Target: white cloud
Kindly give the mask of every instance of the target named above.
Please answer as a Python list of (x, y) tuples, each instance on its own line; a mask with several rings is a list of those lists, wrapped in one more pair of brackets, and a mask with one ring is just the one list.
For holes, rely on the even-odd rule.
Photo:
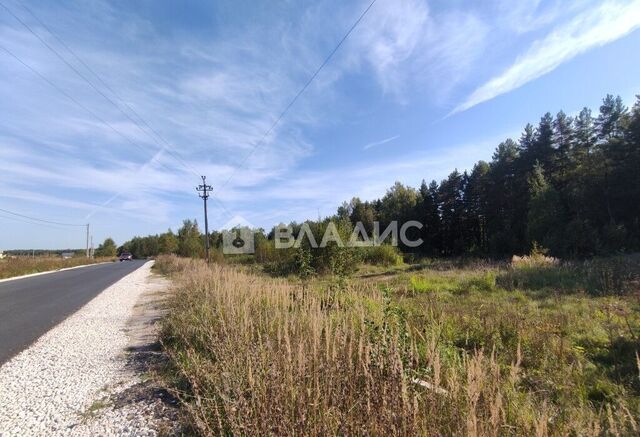
[(496, 5), (496, 11), (500, 17), (499, 24), (504, 27), (518, 34), (522, 34), (536, 30), (551, 23), (561, 15), (570, 11), (579, 1), (570, 2), (559, 0), (554, 0), (550, 2), (545, 2), (542, 0), (497, 0)]
[(399, 135), (395, 135), (382, 140), (371, 142), (367, 144), (363, 147), (363, 150), (367, 150), (371, 148), (391, 142), (399, 138), (401, 136)]
[(472, 107), (515, 89), (552, 71), (563, 63), (593, 48), (607, 44), (626, 35), (640, 26), (640, 1), (633, 0), (628, 2), (608, 1), (595, 8), (590, 8), (566, 23), (559, 25), (544, 38), (533, 43), (527, 52), (520, 56), (516, 60), (506, 71), (490, 80), (478, 88), (461, 104), (452, 111), (450, 115), (467, 110)]
[(404, 102), (408, 90), (427, 88), (432, 95), (441, 98), (468, 75), (472, 66), (486, 47), (489, 26), (476, 14), (469, 11), (454, 8), (436, 12), (431, 10), (425, 0), (399, 0), (398, 1), (377, 3), (355, 37), (358, 55), (364, 59), (374, 71), (378, 80), (384, 91), (393, 94)]

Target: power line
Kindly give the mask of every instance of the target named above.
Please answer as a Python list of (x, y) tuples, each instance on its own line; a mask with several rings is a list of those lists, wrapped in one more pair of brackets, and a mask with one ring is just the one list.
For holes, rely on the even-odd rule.
[[(41, 25), (81, 64), (108, 90), (146, 126), (156, 137), (155, 138), (135, 120), (99, 89), (85, 76), (81, 73), (71, 64), (56, 50), (52, 47), (42, 38), (27, 24), (12, 12), (7, 6), (0, 2), (0, 6), (4, 7), (10, 14), (82, 79), (86, 82), (98, 93), (115, 107), (143, 132), (153, 139), (160, 139), (166, 146), (161, 149), (161, 151), (166, 151), (173, 157), (187, 170), (196, 176), (201, 177), (195, 168), (186, 162), (166, 139), (161, 135), (137, 112), (111, 87), (57, 35), (41, 20), (36, 16), (30, 8), (21, 3), (22, 7)], [(139, 145), (118, 131), (68, 94), (56, 86), (49, 80), (22, 61), (14, 54), (7, 49), (2, 47), (6, 51), (24, 65), (46, 81), (55, 88), (109, 127), (137, 147), (143, 150), (143, 147)], [(212, 196), (213, 199), (224, 212), (230, 216), (232, 215), (217, 196)], [(164, 167), (171, 171), (165, 164), (159, 163)]]
[[(146, 152), (148, 150), (122, 133), (109, 123), (58, 86), (48, 78), (31, 66), (22, 60), (22, 59), (0, 43), (0, 49), (2, 49), (17, 61), (61, 94), (95, 118), (100, 122), (109, 128), (118, 135), (125, 139), (129, 143)], [(232, 216), (232, 215), (218, 198), (214, 196), (212, 197), (227, 215)], [(171, 171), (173, 170), (161, 162), (158, 161), (159, 164), (168, 170)]]
[[(141, 125), (128, 114), (116, 103), (91, 82), (88, 78), (69, 62), (53, 47), (48, 43), (39, 35), (25, 22), (4, 4), (0, 1), (0, 5), (21, 24), (45, 46), (82, 79), (86, 82), (99, 94), (110, 103), (143, 132), (153, 138)], [(98, 75), (92, 70), (72, 52), (70, 48), (58, 37), (40, 20), (26, 6), (21, 5), (53, 36), (77, 59), (90, 71), (96, 76)], [(198, 172), (185, 162), (178, 155), (174, 154), (172, 150), (167, 150), (183, 167), (197, 176), (199, 176)], [(127, 107), (131, 110), (155, 133), (155, 131), (136, 113), (127, 104)], [(156, 135), (170, 147), (172, 146), (156, 133)], [(113, 94), (120, 98), (111, 88), (107, 86)], [(99, 79), (102, 83), (106, 85), (102, 79)]]
[(216, 193), (226, 187), (238, 170), (244, 167), (247, 161), (263, 143), (268, 136), (275, 128), (284, 117), (286, 114), (311, 84), (321, 71), (327, 64), (362, 20), (376, 2), (378, 0), (372, 0), (368, 7), (364, 10), (338, 43), (325, 59), (285, 108), (260, 139), (253, 147), (231, 174), (227, 180), (216, 190)]
[[(88, 113), (97, 120), (132, 145), (144, 152), (147, 153), (148, 149), (142, 146), (121, 132), (112, 125), (86, 106), (81, 103), (76, 99), (34, 68), (25, 62), (19, 57), (0, 43), (0, 49), (2, 49), (15, 59), (21, 64), (47, 83), (61, 94)], [(165, 164), (159, 161), (157, 163), (169, 171), (173, 171), (174, 170)]]
[(11, 220), (16, 222), (23, 223), (30, 225), (34, 225), (44, 227), (50, 229), (66, 231), (70, 231), (71, 229), (58, 226), (51, 225), (43, 223), (30, 221), (25, 219), (20, 219), (22, 218), (7, 215), (0, 213), (0, 220), (4, 219), (7, 220)]
[[(88, 233), (89, 228), (89, 224), (84, 225), (64, 223), (40, 219), (13, 212), (8, 210), (0, 209), (0, 219), (7, 219), (19, 222), (43, 227), (60, 231), (60, 230), (69, 232), (70, 231), (77, 232), (74, 230), (69, 229), (69, 227), (86, 227)], [(14, 215), (8, 215), (4, 213), (12, 214)]]
[(22, 223), (29, 225), (40, 226), (49, 229), (53, 229), (57, 231), (76, 232), (75, 229), (71, 229), (59, 226), (53, 225), (49, 225), (45, 223), (35, 222), (26, 219), (22, 219), (19, 217), (15, 217), (1, 213), (0, 214), (0, 220), (11, 220), (15, 222)]
[(42, 219), (37, 218), (18, 213), (4, 209), (0, 208), (0, 211), (15, 216), (20, 217), (39, 222), (56, 225), (61, 226), (81, 227), (85, 227), (87, 224), (76, 224), (66, 223), (48, 220)]
[[(143, 117), (120, 96), (112, 87), (107, 84), (105, 80), (80, 57), (55, 33), (39, 18), (34, 14), (32, 10), (22, 3), (20, 5), (41, 25), (82, 65), (108, 90), (130, 111), (159, 139), (171, 149), (167, 151), (175, 158), (187, 169), (198, 175), (198, 173), (193, 166), (184, 161), (182, 157), (165, 138), (160, 135)], [(143, 132), (145, 131), (137, 125)]]
[[(22, 65), (48, 84), (58, 92), (67, 98), (92, 116), (128, 142), (146, 153), (147, 149), (143, 147), (118, 130), (113, 126), (90, 109), (81, 103), (76, 99), (34, 68), (25, 62), (19, 57), (1, 44), (0, 45), (0, 49), (2, 49)], [(214, 200), (220, 205), (227, 215), (231, 216), (231, 215), (221, 202), (214, 196)], [(169, 171), (172, 171), (172, 169), (158, 160), (158, 163)], [(82, 227), (87, 225), (78, 225)]]

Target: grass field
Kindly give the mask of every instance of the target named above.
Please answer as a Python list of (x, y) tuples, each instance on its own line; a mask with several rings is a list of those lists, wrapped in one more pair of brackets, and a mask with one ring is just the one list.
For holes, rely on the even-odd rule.
[(63, 259), (59, 257), (38, 257), (34, 258), (26, 257), (18, 257), (16, 258), (8, 258), (0, 260), (0, 279), (4, 279), (29, 274), (50, 271), (59, 269), (108, 261), (113, 261), (113, 258), (98, 258), (90, 259), (83, 257), (75, 257), (67, 259)]
[(568, 264), (542, 259), (522, 259), (500, 265), (478, 261), (426, 261), (389, 267), (365, 266), (350, 278), (316, 277), (303, 282), (295, 278), (273, 278), (247, 266), (206, 265), (202, 262), (169, 257), (159, 258), (156, 268), (174, 279), (175, 293), (163, 331), (163, 342), (170, 357), (169, 384), (184, 402), (189, 427), (201, 435), (637, 435), (640, 431), (640, 391), (639, 358), (640, 342), (639, 257), (630, 256)]

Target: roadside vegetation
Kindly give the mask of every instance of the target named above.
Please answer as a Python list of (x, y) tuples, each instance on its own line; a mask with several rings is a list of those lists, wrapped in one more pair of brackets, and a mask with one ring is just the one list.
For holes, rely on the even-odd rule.
[(87, 258), (83, 256), (78, 256), (66, 259), (59, 257), (13, 257), (0, 260), (0, 279), (4, 279), (28, 274), (37, 273), (90, 264), (109, 261), (113, 261), (115, 258), (106, 257)]
[[(480, 260), (422, 260), (418, 263), (387, 265), (360, 264), (350, 276), (296, 274), (277, 279), (247, 264), (211, 264), (172, 256), (159, 258), (155, 268), (173, 278), (175, 291), (161, 337), (173, 366), (167, 374), (172, 389), (183, 400), (190, 426), (201, 435), (539, 435), (627, 435), (640, 433), (640, 387), (638, 353), (640, 345), (639, 257), (602, 258), (588, 262), (564, 263), (537, 253), (499, 264)], [(593, 287), (590, 278), (602, 278)]]
[[(544, 114), (537, 126), (527, 125), (519, 139), (500, 142), (490, 162), (479, 161), (469, 173), (454, 171), (442, 182), (423, 182), (418, 189), (397, 182), (381, 199), (345, 202), (332, 216), (299, 223), (280, 224), (267, 231), (254, 228), (255, 254), (223, 255), (223, 236), (219, 231), (210, 233), (211, 265), (203, 263), (204, 239), (196, 221), (185, 220), (179, 231), (134, 238), (119, 247), (139, 257), (160, 256), (155, 268), (173, 278), (175, 291), (161, 337), (172, 364), (167, 373), (169, 387), (182, 399), (190, 428), (203, 435), (640, 435), (640, 212), (640, 98), (630, 111), (618, 97), (606, 96), (596, 117), (586, 108), (576, 116)], [(412, 220), (422, 223), (424, 228), (410, 228), (409, 240), (422, 239), (421, 246), (379, 244), (372, 247), (342, 246), (333, 242), (316, 248), (306, 236), (309, 232), (318, 243), (330, 225), (344, 242), (361, 225), (368, 237), (376, 230)], [(283, 250), (275, 245), (284, 228), (298, 243)]]

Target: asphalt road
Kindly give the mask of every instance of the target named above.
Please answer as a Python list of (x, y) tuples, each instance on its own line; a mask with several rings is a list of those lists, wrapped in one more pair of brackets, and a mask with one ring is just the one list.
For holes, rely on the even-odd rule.
[(58, 272), (4, 282), (0, 282), (0, 366), (26, 348), (43, 334), (75, 312), (99, 293), (120, 279), (143, 265), (144, 261), (136, 260), (129, 262), (103, 264)]

